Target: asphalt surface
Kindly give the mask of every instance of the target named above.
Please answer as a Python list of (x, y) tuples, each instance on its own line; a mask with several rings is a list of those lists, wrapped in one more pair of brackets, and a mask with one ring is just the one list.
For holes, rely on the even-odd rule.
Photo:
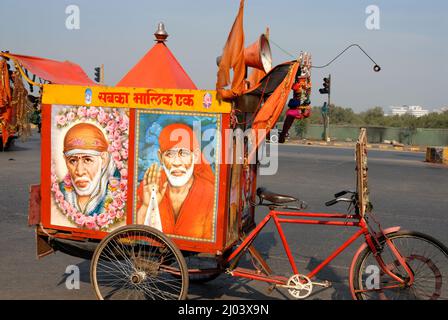
[[(27, 226), (28, 185), (40, 182), (40, 138), (35, 134), (26, 143), (18, 141), (11, 151), (0, 153), (0, 210), (2, 218), (0, 224), (0, 299), (96, 299), (90, 284), (89, 267), (91, 262), (59, 253), (37, 260), (35, 250), (34, 229)], [(369, 183), (375, 215), (381, 222), (383, 227), (399, 225), (404, 228), (417, 230), (430, 234), (448, 245), (448, 196), (448, 166), (424, 163), (424, 153), (416, 153), (370, 150), (369, 155)], [(294, 195), (306, 201), (309, 205), (308, 211), (321, 212), (345, 212), (344, 204), (328, 208), (324, 204), (335, 192), (345, 189), (353, 189), (355, 185), (354, 164), (354, 151), (350, 149), (310, 146), (283, 145), (279, 147), (279, 169), (275, 176), (260, 176), (258, 186), (264, 186), (276, 192)], [(285, 232), (301, 272), (305, 273), (314, 267), (355, 232), (355, 228), (347, 228), (304, 225), (285, 225)], [(285, 291), (276, 290), (268, 294), (268, 284), (236, 278), (223, 274), (215, 280), (203, 285), (191, 284), (188, 299), (292, 299)], [(348, 287), (348, 268), (355, 249), (360, 245), (359, 240), (344, 252), (319, 274), (318, 279), (332, 281), (333, 287), (325, 289), (317, 288), (308, 299), (350, 299)], [(290, 275), (289, 265), (280, 241), (272, 225), (268, 225), (254, 244), (278, 274)], [(81, 271), (80, 289), (68, 290), (65, 285), (67, 276), (66, 269), (70, 265), (77, 265)], [(262, 207), (257, 213), (257, 220), (261, 219), (267, 211)], [(242, 266), (247, 265), (248, 261), (242, 260)]]

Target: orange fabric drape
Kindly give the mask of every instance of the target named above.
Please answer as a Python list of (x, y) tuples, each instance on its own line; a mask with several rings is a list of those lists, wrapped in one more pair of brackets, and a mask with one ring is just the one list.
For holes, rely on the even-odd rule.
[(9, 105), (11, 101), (11, 94), (10, 89), (9, 76), (7, 67), (7, 63), (5, 60), (1, 60), (0, 63), (0, 108)]
[[(256, 115), (253, 122), (252, 129), (252, 134), (256, 142), (257, 148), (253, 148), (248, 158), (250, 162), (255, 154), (259, 146), (264, 140), (267, 134), (274, 126), (283, 110), (287, 100), (297, 72), (300, 65), (300, 62), (294, 62), (291, 66), (287, 75), (279, 86), (275, 90), (264, 104)], [(262, 129), (265, 131), (258, 131)]]
[(57, 61), (38, 57), (14, 54), (8, 54), (9, 57), (16, 60), (26, 69), (37, 76), (54, 84), (78, 85), (89, 86), (97, 85), (94, 81), (90, 79), (82, 68), (78, 65), (69, 61)]
[(11, 96), (9, 74), (8, 75), (7, 63), (5, 60), (1, 60), (0, 63), (0, 131), (2, 138), (2, 143), (4, 147), (8, 141), (9, 135), (9, 126), (11, 115)]
[[(239, 11), (230, 32), (222, 54), (218, 69), (216, 89), (218, 92), (218, 97), (223, 98), (232, 98), (241, 95), (245, 88), (245, 76), (246, 68), (244, 60), (244, 35), (243, 24), (244, 4), (244, 0), (240, 0), (240, 4)], [(230, 69), (233, 68), (233, 78), (231, 88), (227, 90), (223, 88), (230, 84)]]

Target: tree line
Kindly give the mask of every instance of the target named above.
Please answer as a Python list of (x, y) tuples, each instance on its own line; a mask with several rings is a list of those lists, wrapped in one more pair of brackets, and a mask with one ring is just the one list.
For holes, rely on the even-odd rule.
[[(355, 113), (352, 108), (343, 108), (345, 107), (331, 105), (329, 109), (330, 121), (331, 125), (348, 125), (371, 126), (392, 127), (411, 128), (409, 129), (422, 128), (448, 128), (448, 110), (441, 113), (434, 112), (420, 117), (416, 117), (410, 114), (398, 115), (385, 115), (383, 109), (380, 107), (375, 107), (359, 113)], [(322, 109), (321, 107), (313, 107), (311, 116), (307, 119), (296, 122), (296, 126), (302, 127), (311, 124), (323, 124)], [(304, 122), (301, 124), (298, 122)]]

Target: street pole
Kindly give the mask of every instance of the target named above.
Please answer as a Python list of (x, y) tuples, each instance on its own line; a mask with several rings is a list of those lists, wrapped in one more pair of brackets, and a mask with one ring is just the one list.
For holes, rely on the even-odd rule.
[(327, 96), (328, 101), (324, 103), (324, 107), (326, 103), (325, 111), (323, 111), (324, 127), (324, 132), (322, 137), (324, 141), (329, 142), (330, 142), (330, 127), (329, 129), (330, 123), (330, 106), (331, 86), (331, 74), (327, 75), (329, 76), (323, 79), (323, 88), (319, 89), (320, 94), (325, 94), (329, 95)]
[(329, 74), (329, 83), (328, 100), (328, 110), (326, 120), (327, 120), (326, 137), (326, 142), (330, 142), (331, 138), (330, 137), (330, 105), (331, 87), (331, 74)]
[(105, 79), (104, 76), (104, 64), (101, 64), (101, 74), (100, 78), (101, 80), (100, 84), (103, 85), (104, 85), (105, 81), (103, 80)]

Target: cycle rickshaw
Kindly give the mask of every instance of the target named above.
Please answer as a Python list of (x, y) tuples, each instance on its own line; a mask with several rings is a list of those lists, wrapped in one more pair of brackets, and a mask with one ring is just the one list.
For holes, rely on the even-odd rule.
[[(294, 115), (309, 114), (311, 83), (310, 77), (311, 59), (305, 52), (296, 59), (276, 66), (232, 103), (222, 100), (214, 90), (198, 90), (164, 43), (167, 36), (162, 24), (158, 26), (155, 45), (115, 88), (94, 84), (81, 69), (72, 63), (1, 53), (2, 58), (12, 59), (18, 72), (32, 86), (38, 86), (42, 89), (41, 170), (41, 183), (30, 188), (29, 225), (36, 228), (37, 256), (42, 257), (56, 251), (92, 260), (90, 273), (93, 287), (98, 299), (187, 299), (189, 281), (208, 281), (225, 272), (229, 275), (266, 282), (273, 288), (284, 288), (295, 298), (307, 298), (315, 286), (327, 287), (331, 283), (313, 281), (316, 274), (358, 238), (365, 240), (354, 256), (349, 273), (350, 290), (354, 299), (448, 299), (448, 250), (442, 243), (425, 234), (402, 230), (398, 227), (383, 229), (371, 220), (367, 173), (367, 139), (365, 130), (361, 130), (356, 149), (356, 190), (338, 192), (328, 206), (344, 201), (350, 205), (348, 213), (304, 212), (305, 202), (293, 196), (278, 194), (257, 187), (257, 175), (260, 168), (261, 151), (267, 135), (275, 125), (293, 88)], [(281, 224), (301, 224), (355, 227), (358, 231), (307, 275), (299, 271)], [(271, 219), (275, 224), (291, 268), (289, 276), (276, 275), (253, 245), (254, 240)], [(257, 58), (262, 70), (268, 50), (267, 36), (262, 36), (250, 58)], [(269, 207), (269, 214), (256, 226), (255, 209), (259, 206)], [(145, 83), (169, 83), (156, 86), (139, 86), (138, 81), (147, 76), (149, 69), (156, 76)], [(251, 257), (253, 268), (249, 269), (237, 266), (246, 253)], [(37, 84), (27, 76), (26, 69), (47, 79)], [(372, 268), (378, 271), (374, 281), (370, 277)]]
[[(340, 191), (328, 205), (346, 201), (350, 206), (349, 213), (333, 213), (305, 212), (305, 202), (293, 196), (278, 194), (257, 187), (257, 172), (259, 168), (258, 153), (259, 144), (255, 143), (255, 152), (242, 148), (241, 161), (225, 162), (216, 160), (230, 149), (236, 150), (236, 142), (224, 143), (239, 128), (263, 122), (262, 130), (272, 128), (279, 115), (271, 115), (263, 120), (258, 107), (250, 94), (243, 98), (237, 114), (229, 103), (217, 101), (215, 91), (87, 86), (44, 85), (42, 100), (42, 184), (31, 187), (30, 208), (30, 225), (35, 225), (38, 255), (43, 256), (57, 250), (73, 255), (91, 259), (91, 281), (98, 299), (187, 299), (189, 281), (209, 281), (224, 272), (232, 276), (263, 281), (275, 288), (284, 288), (295, 298), (307, 298), (316, 286), (328, 287), (331, 283), (312, 281), (316, 274), (358, 238), (365, 240), (354, 256), (348, 276), (353, 299), (448, 299), (448, 249), (430, 236), (397, 228), (379, 229), (370, 216), (370, 208), (367, 173), (367, 132), (362, 128), (356, 148), (356, 167), (357, 183), (355, 191)], [(166, 128), (194, 127), (194, 121), (203, 126), (199, 132), (213, 150), (202, 168), (193, 164), (195, 180), (202, 182), (189, 188), (198, 192), (192, 200), (187, 196), (173, 225), (166, 222), (164, 198), (150, 184), (150, 188), (143, 182), (163, 174), (161, 170), (151, 169), (151, 163), (193, 157), (196, 149), (183, 146), (172, 151), (162, 138)], [(281, 224), (303, 224), (354, 227), (359, 230), (310, 273), (304, 275), (298, 269)], [(254, 240), (270, 220), (275, 223), (291, 267), (290, 277), (276, 275), (253, 245)], [(278, 72), (282, 75), (271, 90), (270, 97), (283, 99), (306, 62), (303, 58), (275, 67), (265, 79)], [(98, 161), (101, 172), (96, 191), (106, 196), (89, 200), (81, 209), (81, 198), (96, 176), (91, 172), (92, 180), (75, 180), (76, 173)], [(269, 212), (257, 226), (254, 218), (256, 206), (268, 206)], [(244, 254), (250, 255), (253, 269), (239, 268), (238, 263)], [(168, 181), (174, 189), (176, 178), (186, 172), (165, 170), (165, 176), (174, 175)], [(377, 281), (370, 280), (372, 266), (379, 271)], [(205, 134), (209, 128), (222, 135), (213, 138)], [(260, 95), (270, 91), (266, 83), (258, 89)], [(200, 263), (202, 259), (214, 262), (205, 266)], [(201, 224), (207, 224), (207, 228), (198, 233)], [(171, 211), (177, 206), (174, 200), (169, 206)], [(148, 200), (146, 207), (143, 199), (146, 191)], [(198, 216), (208, 220), (197, 222)], [(101, 158), (106, 152), (109, 158)], [(233, 153), (234, 160), (239, 157)], [(182, 226), (177, 225), (183, 219)]]

